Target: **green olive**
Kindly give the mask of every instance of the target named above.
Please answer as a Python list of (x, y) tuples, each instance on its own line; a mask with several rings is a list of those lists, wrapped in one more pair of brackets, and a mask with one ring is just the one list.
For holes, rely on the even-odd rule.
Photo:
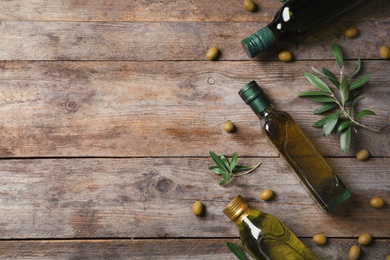
[(274, 196), (274, 192), (270, 189), (264, 189), (266, 190), (262, 190), (260, 193), (260, 198), (265, 201), (271, 200)]
[(327, 237), (323, 234), (317, 234), (313, 236), (313, 242), (318, 245), (325, 245), (327, 242)]
[(376, 208), (383, 208), (385, 204), (384, 200), (381, 198), (379, 197), (375, 197), (371, 199), (370, 202), (371, 207)]
[(361, 234), (358, 239), (358, 243), (361, 245), (369, 245), (371, 243), (372, 239), (372, 238), (371, 234), (367, 233), (363, 233), (365, 234)]
[(224, 131), (229, 132), (227, 133), (231, 133), (234, 132), (236, 128), (234, 124), (230, 121), (228, 121), (224, 123), (223, 127)]
[(253, 12), (257, 10), (257, 6), (256, 3), (255, 3), (251, 0), (244, 0), (244, 8), (248, 11)]
[(356, 155), (356, 158), (360, 161), (364, 161), (368, 159), (369, 155), (369, 154), (368, 150), (364, 149), (363, 149), (359, 151), (358, 151)]
[(350, 248), (349, 255), (350, 260), (355, 260), (359, 259), (361, 251), (360, 247), (356, 245), (354, 245)]
[(213, 60), (217, 59), (220, 53), (219, 49), (215, 47), (211, 47), (207, 52), (206, 54), (206, 58), (209, 60)]
[(204, 211), (204, 206), (201, 201), (197, 201), (193, 204), (192, 209), (192, 213), (197, 216), (199, 216), (203, 215)]
[(390, 254), (386, 256), (386, 260), (390, 260)]
[(292, 61), (292, 56), (291, 52), (287, 51), (283, 51), (279, 53), (278, 56), (279, 60), (284, 61), (282, 62), (287, 62)]
[(380, 55), (382, 59), (390, 59), (390, 49), (389, 47), (384, 45), (385, 46), (381, 46), (379, 50)]
[(347, 28), (345, 31), (345, 36), (348, 38), (353, 38), (357, 37), (359, 32), (358, 33), (358, 29), (354, 27), (349, 27), (351, 28)]

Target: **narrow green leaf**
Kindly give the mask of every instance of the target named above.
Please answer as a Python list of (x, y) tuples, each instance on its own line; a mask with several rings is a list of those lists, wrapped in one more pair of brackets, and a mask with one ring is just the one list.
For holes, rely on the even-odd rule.
[(224, 164), (226, 170), (229, 171), (230, 171), (230, 164), (226, 157), (224, 155), (220, 155), (222, 156), (219, 156), (222, 161)]
[(230, 172), (234, 172), (233, 171), (236, 165), (238, 160), (238, 156), (237, 152), (235, 152), (232, 157), (229, 170)]
[(209, 153), (212, 159), (215, 163), (218, 166), (222, 169), (225, 169), (225, 165), (223, 161), (221, 160), (219, 156), (214, 153), (215, 152), (210, 151)]
[(358, 120), (365, 116), (374, 115), (376, 115), (376, 113), (371, 110), (364, 110), (360, 112), (357, 117)]
[(353, 119), (354, 117), (354, 112), (356, 104), (361, 100), (365, 98), (364, 96), (359, 96), (355, 98), (352, 103), (350, 110), (350, 115)]
[(343, 66), (343, 55), (342, 51), (341, 46), (335, 43), (335, 44), (332, 45), (332, 48), (333, 54), (340, 68), (340, 70)]
[(326, 116), (312, 124), (313, 127), (323, 127), (327, 121), (328, 119), (331, 115), (327, 115), (329, 116)]
[(314, 86), (321, 90), (326, 92), (331, 93), (331, 91), (329, 87), (326, 83), (316, 76), (310, 73), (304, 73), (304, 75), (309, 82)]
[(343, 132), (346, 129), (354, 124), (353, 122), (348, 119), (346, 120), (345, 120), (338, 124), (337, 128), (336, 126), (337, 130), (335, 130), (339, 133)]
[(337, 77), (329, 70), (325, 68), (322, 68), (322, 70), (323, 72), (332, 83), (333, 84), (338, 88), (339, 88), (340, 84), (340, 82), (339, 82)]
[(247, 258), (243, 252), (238, 246), (233, 243), (229, 242), (226, 243), (226, 244), (228, 247), (234, 254), (238, 259), (243, 260), (247, 260)]
[(348, 77), (346, 76), (344, 76), (340, 85), (341, 104), (344, 106), (345, 103), (349, 96), (349, 90), (348, 81)]
[(351, 90), (357, 89), (358, 88), (362, 86), (368, 82), (371, 77), (371, 75), (367, 75), (365, 76), (364, 76), (360, 78), (352, 83), (351, 84), (349, 88)]
[(223, 177), (223, 181), (224, 179), (227, 183), (232, 177), (232, 176), (231, 172), (223, 172), (222, 177)]
[(351, 138), (351, 127), (348, 127), (347, 129), (340, 134), (340, 146), (343, 153), (346, 154), (348, 151), (350, 146)]
[(209, 170), (213, 171), (215, 174), (221, 175), (226, 171), (222, 170), (219, 166), (212, 166), (208, 168), (210, 169)]
[(323, 130), (322, 133), (323, 137), (327, 137), (330, 133), (331, 134), (337, 123), (340, 115), (340, 111), (338, 111), (330, 115), (323, 126)]
[(358, 60), (353, 72), (352, 72), (350, 76), (349, 74), (349, 77), (353, 77), (355, 75), (360, 71), (361, 67), (361, 61), (359, 57)]
[(336, 103), (327, 103), (325, 104), (320, 107), (319, 107), (313, 111), (313, 114), (320, 114), (331, 109), (335, 106), (336, 106)]
[(223, 180), (218, 184), (222, 186), (223, 185), (227, 183), (229, 181)]
[(336, 101), (331, 97), (314, 96), (313, 96), (308, 96), (308, 98), (314, 101), (318, 102), (331, 103)]
[(328, 96), (329, 98), (329, 94), (325, 92), (321, 91), (305, 91), (307, 92), (303, 92), (299, 94), (300, 97), (313, 96)]

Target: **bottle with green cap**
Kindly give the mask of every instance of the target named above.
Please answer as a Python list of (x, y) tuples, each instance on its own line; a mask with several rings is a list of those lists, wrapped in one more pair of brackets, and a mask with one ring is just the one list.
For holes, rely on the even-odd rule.
[(260, 124), (266, 135), (276, 147), (280, 153), (295, 172), (299, 179), (307, 189), (318, 204), (326, 212), (331, 212), (340, 204), (350, 197), (350, 192), (347, 188), (328, 164), (323, 157), (289, 114), (283, 111), (277, 111), (255, 81), (251, 81), (238, 92), (241, 98), (249, 105), (260, 120)]
[(238, 228), (240, 236), (240, 239), (245, 249), (254, 259), (261, 260), (280, 260), (284, 259), (305, 260), (317, 259), (313, 253), (279, 220), (275, 216), (257, 210), (250, 207), (239, 194), (225, 207), (224, 212), (231, 220), (235, 222)]
[(253, 58), (263, 51), (280, 42), (285, 41), (299, 41), (322, 28), (324, 26), (337, 19), (343, 14), (353, 9), (368, 0), (289, 0), (278, 10), (272, 22), (262, 29), (241, 41), (242, 45), (245, 51), (250, 58)]

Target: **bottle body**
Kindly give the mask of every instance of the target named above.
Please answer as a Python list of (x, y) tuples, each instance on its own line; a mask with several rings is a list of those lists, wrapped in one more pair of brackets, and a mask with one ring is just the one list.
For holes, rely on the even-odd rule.
[(240, 90), (239, 94), (242, 98), (252, 109), (260, 119), (260, 123), (265, 133), (297, 175), (302, 183), (325, 212), (331, 212), (340, 204), (350, 197), (350, 192), (304, 133), (289, 114), (285, 112), (276, 110), (269, 101), (255, 81), (252, 81)]
[(295, 172), (301, 181), (325, 212), (330, 212), (335, 209), (338, 205), (350, 197), (350, 192), (311, 142), (289, 114), (285, 112), (276, 110), (271, 106), (259, 114), (260, 122), (264, 132)]
[(262, 29), (250, 36), (246, 38), (241, 42), (244, 49), (249, 57), (253, 58), (261, 52), (282, 41), (299, 41), (312, 34), (331, 22), (336, 20), (343, 14), (355, 8), (368, 0), (288, 0), (277, 12), (272, 22)]
[[(239, 231), (241, 241), (245, 249), (254, 259), (263, 260), (273, 260), (284, 259), (305, 260), (316, 259), (313, 253), (297, 238), (293, 232), (274, 216), (251, 208), (248, 206), (244, 209), (242, 208), (241, 212), (235, 220)], [(236, 203), (241, 200), (244, 204), (245, 203), (239, 195), (230, 203)]]

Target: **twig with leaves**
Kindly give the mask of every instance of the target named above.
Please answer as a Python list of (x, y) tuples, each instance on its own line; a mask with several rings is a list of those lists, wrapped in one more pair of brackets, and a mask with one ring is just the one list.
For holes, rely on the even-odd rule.
[[(380, 131), (363, 124), (359, 121), (363, 116), (376, 115), (373, 111), (366, 109), (355, 115), (355, 108), (358, 102), (364, 98), (359, 92), (364, 84), (368, 82), (372, 75), (363, 76), (353, 81), (352, 78), (361, 70), (361, 60), (359, 58), (353, 71), (349, 74), (345, 73), (344, 61), (341, 46), (333, 43), (332, 48), (333, 53), (340, 70), (338, 79), (333, 72), (323, 67), (321, 71), (312, 67), (314, 72), (327, 79), (336, 87), (336, 91), (321, 79), (315, 75), (310, 73), (304, 73), (304, 75), (309, 82), (320, 91), (307, 91), (299, 94), (299, 96), (308, 98), (314, 101), (325, 103), (312, 112), (315, 114), (320, 114), (337, 107), (338, 110), (329, 115), (324, 117), (313, 124), (314, 127), (322, 127), (322, 134), (325, 138), (332, 133), (340, 133), (340, 146), (343, 153), (347, 153), (349, 149), (351, 140), (351, 131), (354, 126), (358, 126), (369, 129), (373, 131)], [(338, 90), (338, 95), (334, 94)], [(355, 128), (353, 129), (357, 132)]]
[[(214, 166), (209, 167), (209, 169), (218, 175), (221, 175), (223, 179), (219, 184), (219, 185), (223, 185), (230, 181), (232, 177), (242, 176), (251, 172), (257, 168), (261, 165), (261, 162), (255, 166), (254, 167), (250, 166), (245, 166), (237, 165), (238, 160), (238, 156), (237, 152), (234, 153), (232, 157), (231, 162), (223, 155), (218, 156), (218, 155), (211, 151), (209, 153), (212, 159), (216, 165)], [(243, 173), (238, 173), (238, 172), (242, 172)], [(244, 172), (241, 171), (246, 171)]]

